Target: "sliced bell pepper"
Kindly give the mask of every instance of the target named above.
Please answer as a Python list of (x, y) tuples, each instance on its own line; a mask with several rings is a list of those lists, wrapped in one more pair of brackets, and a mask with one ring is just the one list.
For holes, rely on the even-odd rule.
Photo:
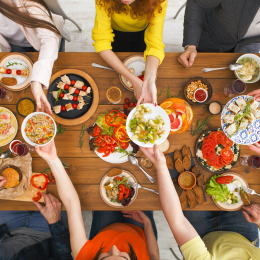
[(122, 124), (123, 120), (123, 118), (121, 114), (118, 110), (113, 110), (105, 116), (105, 120), (107, 125), (111, 126), (118, 127)]
[(47, 175), (43, 174), (38, 174), (33, 176), (32, 176), (31, 180), (32, 186), (40, 190), (44, 190), (46, 189), (48, 184), (49, 184), (49, 177), (48, 179)]
[(117, 130), (117, 134), (116, 132), (117, 136), (117, 139), (122, 142), (129, 142), (130, 140), (130, 139), (127, 134), (124, 127), (120, 126), (122, 127), (119, 127)]

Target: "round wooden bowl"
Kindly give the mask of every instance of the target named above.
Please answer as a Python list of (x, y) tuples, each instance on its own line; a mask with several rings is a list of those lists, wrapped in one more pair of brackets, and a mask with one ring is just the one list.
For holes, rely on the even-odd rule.
[[(203, 105), (207, 103), (211, 100), (213, 93), (213, 88), (210, 82), (206, 79), (202, 77), (194, 77), (187, 81), (184, 88), (184, 95), (188, 103), (192, 105)], [(190, 83), (199, 80), (200, 80), (202, 84), (207, 85), (208, 89), (208, 95), (207, 99), (203, 102), (194, 102), (187, 97), (187, 88)]]
[[(19, 184), (21, 182), (22, 178), (22, 174), (21, 170), (17, 167), (13, 165), (9, 165), (7, 166), (6, 166), (0, 169), (0, 175), (1, 175), (3, 171), (7, 168), (11, 168), (18, 172), (19, 176)], [(15, 188), (17, 186), (16, 184)], [(5, 187), (4, 189), (6, 189)]]
[[(66, 69), (58, 72), (51, 76), (50, 85), (51, 85), (53, 81), (62, 76), (66, 74), (73, 74), (78, 75), (84, 78), (90, 84), (93, 94), (93, 98), (91, 106), (85, 114), (84, 114), (80, 117), (73, 119), (74, 118), (70, 119), (63, 118), (53, 112), (52, 116), (55, 121), (60, 124), (65, 125), (71, 125), (69, 126), (81, 124), (88, 120), (95, 112), (98, 106), (99, 100), (99, 93), (98, 88), (94, 80), (88, 74), (83, 71), (76, 69)], [(48, 91), (49, 90), (45, 90), (45, 93), (47, 97)]]
[[(181, 188), (186, 189), (184, 190), (189, 190), (193, 188), (195, 186), (196, 182), (196, 177), (193, 173), (189, 171), (184, 171), (186, 172), (181, 173), (178, 178), (178, 182)], [(180, 177), (185, 173), (190, 173), (188, 174), (192, 175), (193, 179), (193, 183), (192, 185), (188, 187), (184, 186), (180, 183)]]

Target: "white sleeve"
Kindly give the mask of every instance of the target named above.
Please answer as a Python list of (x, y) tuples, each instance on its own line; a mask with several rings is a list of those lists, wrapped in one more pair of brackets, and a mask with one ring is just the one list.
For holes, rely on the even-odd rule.
[[(53, 32), (47, 29), (41, 28), (36, 28), (37, 36), (41, 42), (41, 46), (39, 52), (39, 56), (38, 61), (34, 63), (33, 68), (31, 79), (31, 82), (35, 81), (39, 82), (43, 85), (44, 89), (49, 87), (49, 83), (52, 73), (53, 64), (58, 57), (58, 53), (60, 45), (61, 36), (60, 36)], [(41, 6), (39, 8), (36, 6), (31, 6), (26, 9), (31, 15), (39, 19), (45, 20), (53, 24), (53, 22), (48, 15), (46, 10)]]

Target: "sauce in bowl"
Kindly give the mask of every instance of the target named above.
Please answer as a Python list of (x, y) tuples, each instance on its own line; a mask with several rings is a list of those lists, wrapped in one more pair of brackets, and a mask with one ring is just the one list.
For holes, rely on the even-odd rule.
[(199, 89), (197, 89), (194, 94), (194, 97), (196, 101), (202, 103), (200, 102), (204, 102), (207, 98), (208, 94), (206, 90), (201, 88)]
[(195, 186), (196, 182), (196, 178), (194, 174), (188, 171), (186, 171), (182, 173), (179, 176), (178, 181), (180, 186), (184, 189), (191, 189)]

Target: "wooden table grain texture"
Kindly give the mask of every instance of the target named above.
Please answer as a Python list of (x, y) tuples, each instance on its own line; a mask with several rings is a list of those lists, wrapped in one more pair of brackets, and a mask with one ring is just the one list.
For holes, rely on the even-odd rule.
[[(96, 121), (97, 115), (113, 108), (123, 108), (123, 103), (125, 98), (134, 98), (133, 93), (125, 89), (121, 84), (117, 73), (112, 71), (92, 67), (91, 64), (96, 63), (106, 66), (108, 65), (95, 53), (59, 53), (59, 56), (54, 65), (53, 70), (53, 74), (63, 69), (78, 69), (87, 73), (93, 78), (97, 85), (99, 90), (99, 104), (97, 109), (93, 116), (85, 123), (75, 126), (65, 126), (66, 130), (61, 136), (57, 135), (55, 139), (58, 155), (62, 161), (74, 166), (76, 169), (70, 172), (70, 177), (79, 195), (81, 203), (82, 210), (114, 210), (105, 204), (101, 198), (99, 192), (99, 184), (102, 177), (113, 167), (118, 167), (130, 171), (137, 179), (140, 184), (148, 188), (157, 189), (157, 181), (152, 185), (139, 168), (128, 163), (113, 165), (102, 160), (93, 152), (89, 151), (89, 135), (85, 132), (83, 139), (84, 143), (82, 149), (79, 148), (79, 137), (81, 128), (83, 124), (87, 127), (91, 126)], [(157, 89), (159, 94), (163, 89), (169, 85), (171, 90), (171, 95), (177, 95), (181, 90), (181, 98), (184, 99), (183, 88), (185, 84), (190, 78), (199, 76), (204, 77), (212, 84), (214, 93), (211, 101), (219, 101), (224, 106), (230, 99), (223, 94), (223, 88), (234, 80), (235, 76), (233, 72), (228, 70), (222, 70), (205, 73), (201, 72), (203, 68), (218, 67), (224, 67), (236, 61), (240, 54), (218, 53), (199, 53), (193, 66), (188, 69), (184, 68), (177, 60), (179, 53), (166, 53), (165, 59), (158, 70)], [(127, 208), (130, 210), (161, 210), (161, 208), (158, 195), (140, 188), (137, 200), (132, 205)], [(260, 194), (260, 170), (244, 167), (238, 163), (231, 171), (242, 175), (247, 181), (252, 189)], [(191, 149), (193, 157), (195, 157), (195, 146), (198, 136), (192, 137), (190, 129), (185, 133), (180, 135), (171, 135), (170, 138), (172, 144), (171, 151), (182, 148), (186, 143)], [(19, 130), (16, 139), (23, 140), (20, 130), (21, 124), (24, 118), (18, 115), (16, 111), (16, 104), (19, 99), (25, 97), (33, 97), (31, 91), (30, 87), (20, 92), (13, 92), (14, 98), (10, 103), (1, 102), (0, 104), (11, 110), (17, 117), (19, 126)], [(37, 210), (33, 203), (12, 201), (0, 200), (0, 210)], [(116, 86), (120, 88), (123, 95), (120, 104), (116, 105), (112, 105), (106, 98), (106, 90), (112, 86)], [(207, 105), (200, 106), (192, 106), (194, 114), (193, 124), (199, 119), (205, 119), (209, 114)], [(40, 158), (37, 153), (32, 154), (33, 159), (32, 168), (33, 172), (42, 172), (48, 166), (44, 160)], [(206, 195), (207, 201), (202, 205), (198, 205), (194, 210), (219, 210), (210, 197)], [(209, 128), (220, 127), (220, 115), (212, 116), (208, 124)], [(55, 183), (51, 183), (46, 191), (58, 197), (58, 195)], [(260, 87), (259, 83), (247, 84), (246, 94)], [(245, 146), (241, 146), (241, 155), (246, 154), (250, 155), (254, 154)], [(118, 57), (123, 61), (127, 57), (137, 53), (118, 53)], [(37, 61), (38, 53), (25, 53), (30, 57), (33, 62)], [(204, 170), (199, 166), (207, 181), (213, 174)], [(158, 99), (158, 104), (166, 99), (167, 90)], [(260, 197), (256, 196), (251, 196), (251, 201), (260, 203)], [(148, 172), (156, 179), (156, 174), (154, 170)], [(1, 58), (8, 53), (0, 53)], [(138, 158), (143, 154), (139, 153)], [(4, 149), (8, 149), (7, 145)]]

